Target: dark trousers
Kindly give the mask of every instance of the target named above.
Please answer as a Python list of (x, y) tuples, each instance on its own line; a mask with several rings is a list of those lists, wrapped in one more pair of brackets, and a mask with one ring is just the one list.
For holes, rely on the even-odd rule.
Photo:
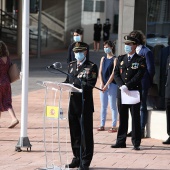
[(119, 97), (117, 101), (118, 102), (119, 120), (119, 127), (117, 135), (117, 143), (120, 144), (125, 144), (126, 142), (127, 133), (128, 129), (128, 118), (129, 112), (128, 114), (129, 109), (130, 109), (132, 117), (132, 144), (135, 146), (140, 146), (141, 140), (141, 134), (140, 117), (140, 103), (135, 104), (133, 105), (129, 105), (121, 104), (121, 100)]
[[(81, 115), (74, 113), (69, 113), (69, 123), (71, 139), (71, 144), (74, 157), (79, 161), (80, 161), (80, 151), (82, 154), (82, 165), (85, 166), (90, 166), (91, 161), (93, 156), (94, 145), (93, 134), (93, 113), (86, 112), (85, 114), (84, 112), (84, 120), (85, 121), (81, 122)], [(82, 148), (81, 145), (81, 139), (82, 135), (81, 128), (81, 124), (82, 124), (84, 129), (84, 133), (83, 138), (84, 136)], [(81, 151), (79, 150), (82, 149)]]
[(167, 133), (170, 137), (170, 98), (166, 98), (165, 101), (166, 110), (167, 122)]
[(140, 111), (141, 117), (140, 115), (141, 119), (141, 128), (142, 134), (144, 132), (146, 124), (147, 124), (148, 114), (147, 105), (147, 101), (148, 89), (143, 89), (142, 91), (142, 95), (141, 106)]

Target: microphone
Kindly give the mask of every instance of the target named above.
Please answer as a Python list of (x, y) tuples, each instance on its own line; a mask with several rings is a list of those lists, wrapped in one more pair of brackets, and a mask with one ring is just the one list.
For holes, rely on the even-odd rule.
[(56, 62), (51, 65), (46, 67), (47, 69), (52, 68), (56, 69), (59, 68), (57, 67), (62, 68), (62, 66), (60, 62)]

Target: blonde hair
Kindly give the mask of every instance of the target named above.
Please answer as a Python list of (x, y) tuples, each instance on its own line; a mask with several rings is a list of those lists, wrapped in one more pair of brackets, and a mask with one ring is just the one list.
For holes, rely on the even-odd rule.
[(5, 43), (2, 41), (0, 41), (0, 57), (9, 56), (9, 52), (7, 47)]

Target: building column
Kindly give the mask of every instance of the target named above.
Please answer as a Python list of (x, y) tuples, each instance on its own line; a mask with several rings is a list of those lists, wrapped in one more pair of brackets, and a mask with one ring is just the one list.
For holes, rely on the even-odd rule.
[(124, 42), (124, 36), (130, 33), (134, 28), (134, 18), (135, 4), (135, 0), (120, 0), (119, 3), (119, 18), (118, 35), (118, 54), (120, 55), (125, 53), (124, 50), (124, 45), (123, 40)]

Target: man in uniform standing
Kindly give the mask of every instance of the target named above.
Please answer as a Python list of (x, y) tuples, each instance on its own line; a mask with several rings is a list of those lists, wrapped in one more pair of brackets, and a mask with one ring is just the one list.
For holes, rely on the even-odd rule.
[(109, 19), (107, 18), (105, 23), (103, 25), (103, 40), (104, 42), (108, 40), (109, 40), (110, 34), (111, 25)]
[(73, 50), (75, 54), (76, 61), (70, 62), (69, 65), (68, 71), (69, 75), (66, 80), (65, 83), (69, 83), (74, 85), (76, 87), (82, 89), (83, 93), (72, 92), (70, 98), (68, 118), (69, 116), (69, 122), (71, 141), (71, 145), (74, 157), (71, 163), (65, 166), (68, 168), (74, 168), (79, 167), (79, 170), (88, 170), (93, 156), (94, 143), (93, 140), (93, 114), (94, 110), (93, 99), (93, 87), (95, 86), (97, 79), (98, 74), (98, 70), (97, 65), (86, 59), (87, 50), (87, 46), (83, 43), (81, 42), (77, 42), (74, 47)]
[(165, 87), (165, 106), (166, 110), (167, 122), (167, 133), (169, 136), (169, 137), (165, 142), (164, 140), (163, 144), (170, 144), (170, 54), (167, 61), (167, 79)]
[[(119, 114), (119, 127), (118, 131), (116, 144), (111, 146), (111, 148), (126, 148), (126, 141), (128, 126), (128, 110), (130, 109), (132, 117), (132, 143), (134, 147), (133, 149), (136, 150), (140, 150), (141, 136), (140, 115), (140, 102), (136, 104), (122, 104), (121, 101), (121, 91), (127, 93), (132, 90), (138, 90), (140, 94), (141, 95), (142, 87), (141, 82), (143, 76), (146, 70), (146, 62), (144, 57), (138, 55), (135, 51), (137, 46), (138, 40), (138, 39), (128, 36), (124, 36), (125, 42), (125, 50), (126, 54), (124, 55), (119, 56), (118, 59), (117, 64), (114, 71), (114, 78), (118, 86), (118, 92), (117, 96), (118, 98), (117, 102)], [(141, 100), (141, 96), (140, 97), (140, 101)]]

